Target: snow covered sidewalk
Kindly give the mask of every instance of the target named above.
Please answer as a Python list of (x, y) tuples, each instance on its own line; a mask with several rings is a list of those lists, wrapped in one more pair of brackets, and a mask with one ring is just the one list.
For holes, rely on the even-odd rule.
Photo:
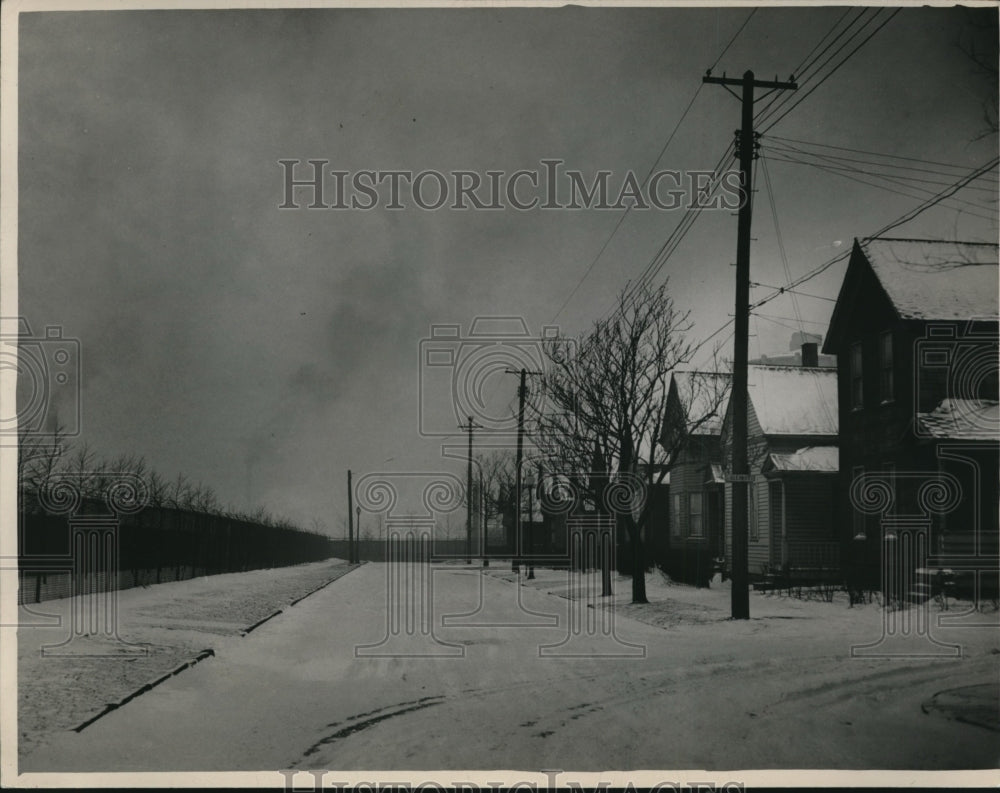
[(123, 643), (110, 638), (78, 637), (52, 654), (43, 655), (42, 648), (60, 644), (70, 636), (72, 597), (21, 607), (18, 634), (18, 719), (19, 753), (22, 757), (44, 743), (53, 732), (71, 729), (100, 713), (108, 703), (114, 703), (207, 649), (239, 637), (244, 630), (311, 591), (353, 569), (344, 560), (334, 559), (294, 566), (218, 575), (125, 590), (117, 593), (118, 633)]
[[(503, 581), (510, 571), (450, 565), (434, 571), (429, 600), (412, 591), (400, 604), (430, 608), (433, 636), (391, 618), (407, 580), (394, 565), (366, 564), (333, 586), (328, 586), (245, 637), (217, 636), (214, 657), (176, 676), (79, 733), (62, 729), (23, 759), (22, 772), (105, 771), (259, 771), (267, 769), (525, 769), (559, 768), (592, 771), (611, 769), (980, 769), (996, 767), (997, 734), (992, 726), (959, 718), (968, 701), (997, 705), (998, 633), (994, 628), (936, 628), (935, 640), (961, 646), (962, 657), (852, 657), (852, 646), (892, 649), (880, 640), (882, 611), (754, 594), (749, 621), (728, 620), (728, 592), (723, 588), (702, 590), (650, 580), (650, 606), (635, 607), (641, 619), (616, 614), (615, 635), (573, 634), (575, 616), (600, 614), (566, 595), (585, 581), (541, 568), (529, 587)], [(628, 609), (629, 581), (617, 579), (615, 600)], [(657, 613), (680, 613), (674, 624), (657, 626)]]

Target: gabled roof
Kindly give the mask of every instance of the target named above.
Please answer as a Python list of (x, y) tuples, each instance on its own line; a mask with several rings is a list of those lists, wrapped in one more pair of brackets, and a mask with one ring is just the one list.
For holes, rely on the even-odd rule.
[(990, 400), (944, 399), (932, 412), (916, 414), (918, 435), (939, 439), (1000, 441), (1000, 403)]
[(823, 472), (836, 473), (839, 468), (839, 452), (837, 446), (814, 446), (801, 448), (792, 453), (771, 453), (763, 467), (764, 472), (772, 471), (785, 472)]
[(916, 240), (892, 238), (874, 238), (858, 242), (860, 247), (900, 318), (926, 320), (969, 320), (975, 318), (995, 318), (998, 313), (998, 291), (1000, 284), (998, 261), (998, 249), (996, 245), (930, 240)]
[(967, 321), (977, 319), (996, 320), (998, 313), (998, 290), (1000, 286), (1000, 271), (997, 246), (990, 244), (934, 240), (879, 237), (855, 241), (849, 264), (830, 323), (823, 352), (836, 352), (847, 330), (844, 325), (864, 284), (871, 279), (884, 296), (892, 312), (901, 320)]
[(687, 371), (674, 371), (672, 375), (672, 390), (675, 390), (680, 409), (684, 412), (687, 432), (693, 435), (716, 436), (720, 434), (725, 408), (731, 383), (730, 373)]
[(764, 435), (838, 435), (837, 370), (824, 368), (751, 365), (748, 369), (748, 396)]

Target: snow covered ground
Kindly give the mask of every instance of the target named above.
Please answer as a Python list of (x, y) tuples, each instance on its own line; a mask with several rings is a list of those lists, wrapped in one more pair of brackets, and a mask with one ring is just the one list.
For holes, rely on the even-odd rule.
[[(540, 569), (534, 581), (513, 582), (509, 567), (495, 565), (485, 572), (458, 563), (436, 570), (426, 601), (404, 601), (398, 632), (388, 620), (398, 587), (419, 594), (394, 566), (366, 564), (241, 638), (187, 624), (217, 615), (210, 603), (240, 603), (249, 586), (241, 575), (177, 583), (178, 597), (165, 597), (154, 589), (121, 592), (123, 635), (132, 640), (174, 645), (167, 637), (186, 637), (187, 648), (213, 647), (216, 654), (78, 732), (66, 731), (77, 719), (61, 718), (57, 730), (36, 736), (22, 752), (21, 771), (251, 771), (267, 769), (574, 769), (582, 771), (652, 769), (990, 769), (998, 766), (1000, 634), (995, 611), (959, 617), (988, 627), (941, 627), (931, 610), (929, 633), (898, 621), (885, 625), (881, 609), (751, 593), (751, 621), (730, 621), (728, 587), (701, 589), (671, 584), (657, 573), (648, 576), (649, 605), (632, 606), (628, 579), (616, 579), (613, 632), (599, 618), (609, 614), (588, 589), (600, 579)], [(38, 677), (50, 660), (32, 658), (20, 667), (28, 708), (38, 700)], [(48, 679), (58, 688), (41, 701), (50, 712), (85, 676), (67, 670)], [(407, 605), (423, 605), (432, 616), (433, 635), (421, 632), (419, 619), (406, 632)], [(234, 628), (239, 619), (220, 611), (215, 618)], [(961, 656), (938, 656), (949, 644), (960, 646)], [(109, 670), (135, 663), (101, 659)], [(145, 629), (126, 615), (143, 614)]]
[(119, 634), (129, 645), (111, 638), (77, 637), (64, 648), (54, 648), (56, 654), (42, 656), (42, 647), (63, 643), (71, 631), (71, 597), (22, 607), (20, 625), (18, 633), (18, 730), (20, 755), (25, 756), (58, 731), (71, 729), (155, 678), (217, 644), (221, 637), (231, 637), (304, 594), (352, 569), (344, 560), (331, 560), (294, 566), (204, 577), (117, 592)]

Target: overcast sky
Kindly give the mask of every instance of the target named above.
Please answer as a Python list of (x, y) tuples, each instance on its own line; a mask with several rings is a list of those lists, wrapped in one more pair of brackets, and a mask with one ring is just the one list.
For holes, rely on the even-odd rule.
[[(582, 285), (580, 280), (622, 216), (622, 210), (489, 211), (421, 210), (278, 210), (284, 191), (281, 159), (326, 159), (339, 170), (537, 170), (547, 157), (588, 174), (611, 169), (616, 186), (629, 169), (644, 177), (715, 59), (747, 17), (749, 9), (574, 9), (255, 10), (40, 13), (20, 16), (19, 310), (37, 333), (58, 324), (82, 345), (82, 438), (107, 455), (135, 451), (168, 476), (181, 471), (214, 487), (223, 501), (241, 507), (259, 503), (308, 525), (317, 516), (338, 534), (345, 509), (344, 471), (407, 470), (465, 470), (462, 461), (441, 461), (441, 441), (418, 436), (420, 345), (434, 323), (456, 323), (466, 331), (476, 315), (522, 316), (533, 334), (548, 323), (574, 335), (608, 312), (620, 288), (640, 274), (682, 216), (681, 211), (632, 211)], [(993, 90), (959, 46), (972, 28), (966, 10), (906, 8), (769, 132), (776, 136), (973, 168), (996, 156), (997, 137), (985, 136), (982, 105)], [(802, 275), (921, 201), (805, 165), (779, 161), (767, 165), (792, 277)], [(692, 310), (695, 342), (725, 323), (732, 312), (736, 217), (728, 211), (705, 211), (661, 271), (679, 308)], [(845, 8), (761, 9), (752, 18), (713, 72), (785, 79), (844, 14)], [(739, 103), (720, 86), (705, 85), (657, 167), (712, 170), (739, 124)], [(940, 206), (894, 232), (901, 236), (996, 240), (996, 200), (986, 192), (962, 191), (981, 216)], [(764, 284), (786, 283), (764, 182), (758, 173), (751, 279)], [(790, 299), (782, 296), (751, 323), (751, 355), (784, 352), (798, 323)], [(833, 302), (799, 297), (804, 330), (825, 333)], [(839, 264), (801, 288), (819, 297), (835, 297), (844, 269)], [(488, 390), (499, 411), (514, 398), (516, 379), (491, 379)], [(438, 426), (454, 423), (444, 399), (430, 397)]]

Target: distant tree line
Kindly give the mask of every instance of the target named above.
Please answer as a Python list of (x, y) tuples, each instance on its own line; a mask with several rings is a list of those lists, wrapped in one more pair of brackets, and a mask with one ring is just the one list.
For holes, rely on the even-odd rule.
[(61, 482), (71, 483), (84, 499), (99, 500), (114, 481), (124, 475), (145, 482), (148, 507), (173, 509), (220, 517), (272, 528), (291, 529), (316, 534), (326, 535), (324, 523), (318, 519), (313, 520), (309, 529), (303, 529), (284, 517), (275, 515), (262, 506), (244, 510), (222, 504), (214, 489), (181, 473), (169, 478), (152, 469), (142, 455), (124, 454), (109, 458), (100, 456), (86, 443), (74, 444), (62, 429), (43, 435), (22, 430), (19, 435), (18, 460), (18, 481), (19, 511), (30, 513), (43, 511), (39, 496)]

